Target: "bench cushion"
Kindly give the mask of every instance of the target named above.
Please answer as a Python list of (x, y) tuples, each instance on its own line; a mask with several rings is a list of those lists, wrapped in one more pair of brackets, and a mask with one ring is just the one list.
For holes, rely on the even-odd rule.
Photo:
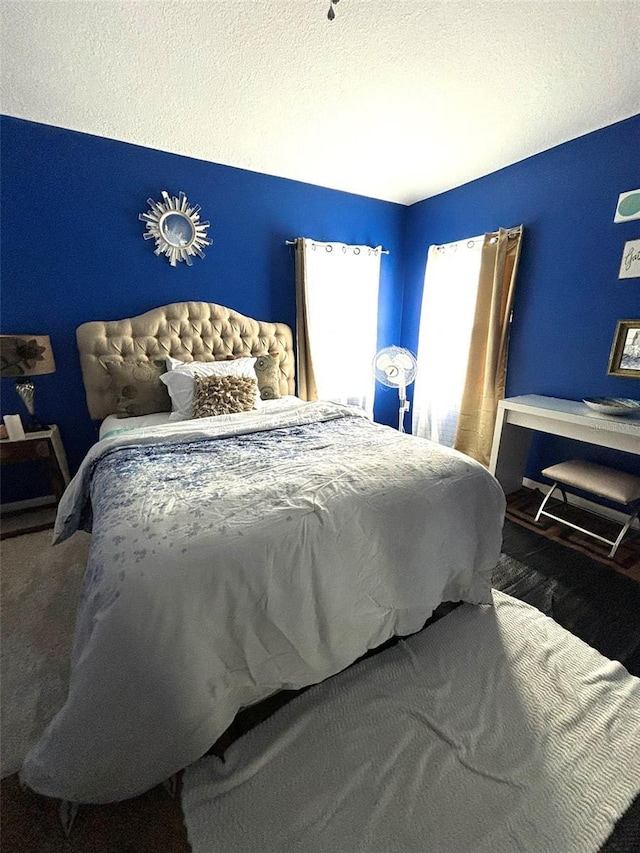
[(566, 484), (623, 505), (627, 505), (640, 500), (640, 477), (601, 465), (581, 460), (572, 460), (547, 467), (542, 471), (542, 475), (560, 483)]

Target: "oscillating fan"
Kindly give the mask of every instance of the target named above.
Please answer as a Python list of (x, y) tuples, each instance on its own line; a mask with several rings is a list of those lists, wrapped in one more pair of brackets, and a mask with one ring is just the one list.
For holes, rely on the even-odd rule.
[(404, 432), (404, 415), (409, 409), (409, 403), (406, 398), (406, 387), (413, 383), (415, 379), (417, 366), (416, 358), (412, 352), (407, 349), (391, 345), (378, 351), (373, 361), (373, 368), (376, 379), (387, 386), (398, 389), (399, 397), (399, 423), (398, 428), (400, 432)]

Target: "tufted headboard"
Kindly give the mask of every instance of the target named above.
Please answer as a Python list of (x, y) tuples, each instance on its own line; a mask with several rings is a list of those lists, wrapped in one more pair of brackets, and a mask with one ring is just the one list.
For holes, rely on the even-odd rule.
[(278, 359), (280, 370), (280, 390), (283, 395), (295, 393), (293, 346), (292, 331), (286, 324), (257, 321), (217, 304), (191, 301), (174, 303), (156, 308), (136, 317), (115, 321), (83, 323), (77, 330), (77, 339), (89, 413), (93, 419), (102, 419), (116, 411), (116, 396), (105, 362), (121, 361), (136, 362), (156, 360), (169, 356), (185, 361), (214, 361), (269, 354)]

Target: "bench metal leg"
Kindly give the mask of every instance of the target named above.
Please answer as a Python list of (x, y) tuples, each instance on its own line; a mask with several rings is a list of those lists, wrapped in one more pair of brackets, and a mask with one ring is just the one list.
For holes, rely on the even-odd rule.
[[(541, 515), (543, 514), (548, 515), (548, 513), (543, 513), (544, 509), (552, 494), (558, 485), (558, 482), (554, 482), (550, 489), (547, 493), (540, 506), (534, 520), (538, 522)], [(566, 495), (563, 488), (562, 492), (564, 500), (566, 504)]]
[[(615, 541), (602, 536), (547, 511), (545, 511), (545, 507), (555, 489), (559, 486), (559, 481), (555, 481), (547, 493), (540, 506), (535, 517), (535, 522), (538, 522), (541, 516), (543, 515), (584, 534), (612, 546), (608, 555), (609, 559), (614, 557), (624, 537), (633, 523), (640, 514), (640, 506), (635, 504), (630, 508), (632, 511), (623, 527), (617, 537)], [(567, 500), (565, 490), (560, 485), (560, 491), (562, 492), (564, 503), (567, 504)]]
[(613, 546), (609, 554), (609, 558), (613, 558), (622, 540), (633, 523), (640, 513), (640, 508), (639, 508), (630, 515), (626, 523), (620, 532), (617, 538), (613, 544)]

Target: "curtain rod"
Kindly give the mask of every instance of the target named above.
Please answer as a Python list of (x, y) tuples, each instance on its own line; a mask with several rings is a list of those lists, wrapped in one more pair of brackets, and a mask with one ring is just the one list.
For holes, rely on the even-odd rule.
[[(443, 244), (434, 244), (429, 248), (434, 248), (439, 252), (443, 252), (449, 249), (457, 250), (459, 245), (464, 244), (466, 248), (472, 248), (477, 243), (483, 242), (486, 237), (490, 237), (489, 243), (495, 243), (498, 238), (498, 231), (494, 231), (468, 239), (462, 239)], [(521, 225), (516, 227), (502, 230), (506, 232), (507, 239), (514, 239), (523, 233), (523, 226)]]
[[(296, 244), (296, 240), (286, 240), (284, 245), (288, 245), (295, 246)], [(385, 254), (386, 255), (390, 254), (390, 250), (380, 249), (381, 254)], [(373, 250), (378, 247), (366, 247)]]

